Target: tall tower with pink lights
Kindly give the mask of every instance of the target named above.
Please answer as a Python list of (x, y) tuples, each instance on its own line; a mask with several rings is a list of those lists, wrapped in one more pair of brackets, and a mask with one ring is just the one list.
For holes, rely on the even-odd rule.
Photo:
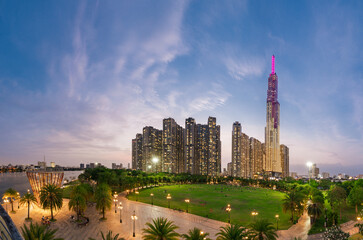
[(279, 122), (280, 114), (280, 105), (278, 101), (278, 79), (277, 75), (275, 71), (275, 56), (273, 55), (272, 57), (271, 72), (268, 79), (267, 102), (266, 120), (265, 137), (265, 148), (266, 154), (264, 166), (265, 171), (269, 173), (273, 176), (280, 176), (282, 172), (282, 168), (280, 154), (280, 120)]

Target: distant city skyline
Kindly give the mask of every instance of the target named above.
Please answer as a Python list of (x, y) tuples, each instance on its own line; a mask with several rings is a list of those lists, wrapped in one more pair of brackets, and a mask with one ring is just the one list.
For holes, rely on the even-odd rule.
[(363, 166), (363, 58), (362, 1), (324, 1), (288, 2), (235, 1), (221, 2), (199, 1), (179, 1), (135, 2), (125, 1), (92, 3), (71, 1), (26, 3), (21, 5), (8, 1), (0, 8), (2, 32), (0, 62), (0, 164), (34, 164), (46, 157), (50, 161), (67, 166), (90, 162), (99, 162), (109, 167), (114, 163), (131, 164), (131, 140), (145, 125), (162, 129), (161, 119), (172, 117), (181, 125), (187, 117), (193, 117), (196, 122), (203, 122), (210, 116), (216, 117), (221, 128), (222, 156), (222, 169), (231, 161), (231, 126), (236, 121), (240, 122), (244, 133), (263, 142), (266, 123), (266, 78), (270, 73), (270, 58), (273, 53), (276, 57), (276, 72), (279, 78), (280, 126), (280, 142), (289, 148), (290, 172), (307, 173), (306, 162), (316, 163), (322, 172), (333, 174), (344, 173), (352, 175), (362, 174)]

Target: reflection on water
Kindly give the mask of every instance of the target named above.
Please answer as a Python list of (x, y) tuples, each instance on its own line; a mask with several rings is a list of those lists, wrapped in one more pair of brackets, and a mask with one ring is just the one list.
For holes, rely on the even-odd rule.
[[(26, 193), (27, 189), (30, 189), (30, 185), (29, 183), (25, 172), (20, 172), (22, 173), (0, 173), (0, 199), (2, 195), (2, 194), (10, 187), (14, 189), (22, 194)], [(65, 171), (64, 179), (70, 180), (75, 179), (84, 171)]]

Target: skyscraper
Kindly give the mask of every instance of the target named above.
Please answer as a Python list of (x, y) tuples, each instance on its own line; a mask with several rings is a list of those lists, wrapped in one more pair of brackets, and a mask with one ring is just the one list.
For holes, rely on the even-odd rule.
[(142, 170), (143, 162), (143, 135), (139, 133), (137, 135), (136, 133), (136, 138), (132, 140), (132, 169), (137, 170)]
[(176, 121), (172, 118), (168, 118), (163, 120), (163, 135), (162, 140), (163, 144), (162, 149), (162, 169), (164, 172), (177, 173), (183, 173), (185, 168), (184, 163), (184, 129), (176, 123)]
[(208, 125), (198, 124), (197, 125), (197, 152), (196, 163), (198, 167), (199, 165), (199, 170), (198, 174), (205, 175), (209, 174), (208, 173), (208, 169), (209, 149), (209, 130)]
[(197, 152), (196, 148), (197, 142), (197, 126), (195, 120), (192, 118), (187, 118), (185, 121), (185, 139), (184, 137), (185, 143), (185, 172), (193, 174), (195, 174), (199, 173), (199, 167), (197, 161)]
[(214, 117), (209, 117), (208, 120), (209, 139), (209, 143), (208, 164), (208, 175), (212, 176), (216, 176), (220, 174), (221, 172), (221, 156), (220, 149), (221, 151), (220, 132), (220, 126), (216, 124), (216, 118)]
[(258, 140), (255, 138), (251, 137), (250, 140), (250, 177), (257, 178), (263, 171), (263, 150), (262, 143)]
[[(143, 132), (142, 141), (143, 141), (142, 148), (143, 152), (142, 157), (142, 169), (140, 170), (147, 171), (155, 171), (160, 172), (161, 170), (162, 148), (162, 130), (159, 130), (149, 126), (143, 128)], [(154, 159), (158, 159), (155, 162)]]
[(289, 175), (289, 148), (286, 146), (282, 144), (280, 146), (281, 163), (282, 167), (282, 177), (288, 177)]
[(279, 120), (280, 112), (280, 105), (278, 101), (278, 78), (275, 72), (275, 58), (273, 54), (272, 59), (272, 68), (268, 80), (266, 120), (265, 137), (265, 150), (266, 154), (265, 167), (266, 167), (265, 171), (269, 173), (273, 176), (279, 176), (282, 172), (281, 160), (280, 155), (280, 149), (279, 132), (280, 124)]
[(232, 155), (231, 172), (231, 176), (236, 177), (241, 177), (242, 173), (242, 145), (241, 147), (242, 141), (242, 129), (241, 125), (238, 121), (233, 123), (232, 134)]

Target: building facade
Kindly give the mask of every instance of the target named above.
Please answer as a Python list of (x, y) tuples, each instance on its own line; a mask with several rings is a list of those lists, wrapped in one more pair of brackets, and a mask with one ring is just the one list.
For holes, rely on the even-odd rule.
[(159, 172), (163, 169), (161, 169), (162, 163), (161, 164), (162, 154), (162, 130), (159, 130), (149, 126), (143, 128), (142, 145), (142, 162), (140, 170), (149, 172), (154, 171)]
[(255, 138), (251, 137), (250, 140), (250, 161), (249, 165), (250, 165), (249, 177), (252, 178), (257, 178), (262, 174), (264, 170), (263, 167), (263, 150), (262, 143), (258, 140)]
[(289, 148), (286, 146), (282, 144), (281, 143), (280, 148), (281, 163), (282, 169), (282, 173), (281, 177), (288, 177), (289, 175)]
[(231, 176), (236, 177), (242, 177), (242, 129), (241, 125), (238, 121), (233, 123), (232, 130), (232, 153), (231, 172)]
[(280, 154), (280, 119), (280, 105), (278, 101), (278, 79), (277, 75), (275, 71), (275, 58), (276, 57), (272, 56), (272, 65), (271, 74), (269, 75), (268, 82), (267, 98), (266, 117), (265, 140), (265, 150), (266, 154), (265, 167), (265, 171), (273, 176), (277, 176), (281, 175), (282, 171), (281, 161)]
[(184, 137), (185, 143), (185, 172), (187, 173), (194, 174), (198, 174), (200, 169), (199, 164), (197, 161), (197, 127), (195, 120), (192, 118), (187, 118), (185, 121), (185, 139)]

